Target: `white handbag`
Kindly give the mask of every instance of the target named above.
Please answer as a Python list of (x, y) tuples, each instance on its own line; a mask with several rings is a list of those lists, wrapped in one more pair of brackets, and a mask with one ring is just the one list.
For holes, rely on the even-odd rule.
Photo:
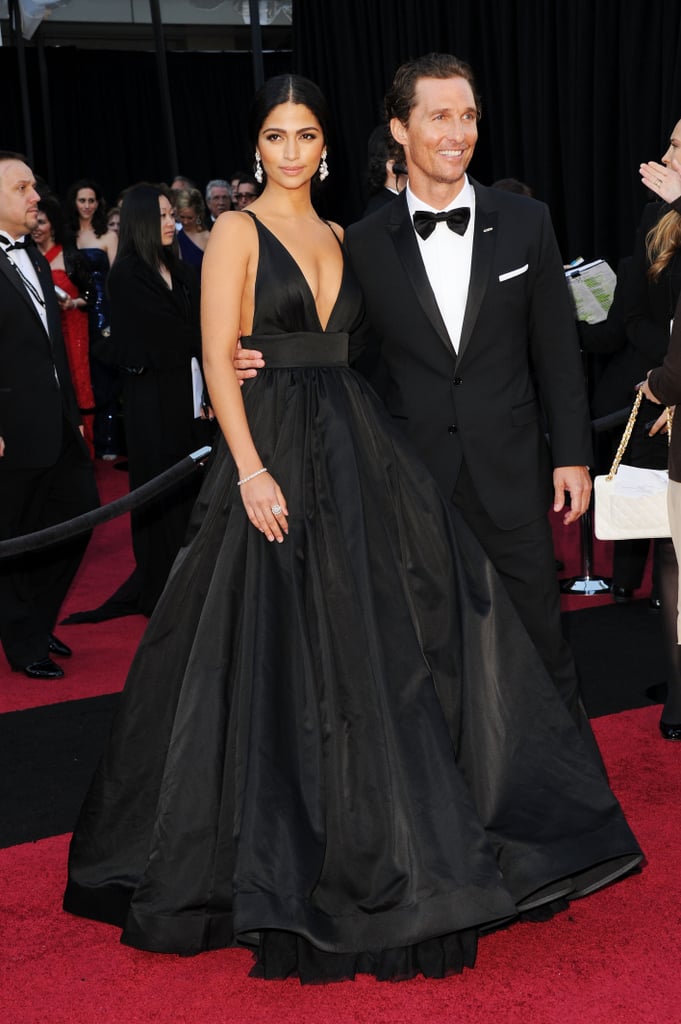
[[(643, 392), (639, 390), (609, 474), (595, 477), (594, 484), (594, 500), (595, 504), (594, 531), (597, 538), (603, 540), (637, 539), (671, 537), (667, 508), (668, 474), (666, 470), (656, 470), (622, 465), (621, 460), (630, 438), (640, 405)], [(668, 442), (671, 438), (673, 408), (667, 407)]]

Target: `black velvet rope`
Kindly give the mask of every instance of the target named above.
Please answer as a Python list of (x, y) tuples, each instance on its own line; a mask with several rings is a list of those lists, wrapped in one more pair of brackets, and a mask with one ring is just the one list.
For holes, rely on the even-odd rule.
[(120, 498), (98, 508), (66, 521), (42, 530), (0, 542), (0, 560), (18, 556), (57, 544), (70, 539), (118, 516), (147, 503), (170, 489), (195, 470), (197, 466), (207, 458), (212, 449), (208, 446), (196, 450), (167, 470)]

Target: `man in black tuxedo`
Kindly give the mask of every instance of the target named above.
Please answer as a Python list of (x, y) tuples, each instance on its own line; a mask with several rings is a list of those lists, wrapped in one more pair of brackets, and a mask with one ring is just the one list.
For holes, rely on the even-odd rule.
[[(30, 240), (23, 241), (37, 221), (39, 196), (31, 170), (19, 154), (0, 151), (0, 541), (51, 526), (98, 506), (98, 498), (92, 465), (82, 434), (61, 331), (59, 311), (49, 266)], [(68, 656), (71, 650), (52, 633), (62, 602), (86, 547), (86, 536), (12, 560), (0, 560), (0, 639), (11, 667), (33, 678), (60, 679), (64, 671), (49, 655)]]
[(568, 706), (579, 716), (579, 690), (572, 655), (561, 631), (559, 599), (548, 507), (562, 511), (570, 494), (570, 508), (563, 513), (565, 524), (576, 521), (588, 507), (590, 496), (591, 430), (577, 335), (560, 256), (546, 206), (532, 199), (480, 185), (465, 174), (476, 145), (480, 105), (470, 67), (450, 55), (433, 54), (401, 66), (385, 101), (393, 135), (404, 148), (409, 176), (407, 190), (393, 203), (347, 230), (346, 242), (365, 297), (369, 325), (377, 335), (375, 377), (390, 413), (400, 421), (447, 498), (460, 509), (505, 582), (521, 618)]
[[(348, 229), (345, 241), (365, 298), (370, 349), (359, 368), (368, 374), (436, 480), (445, 498), (459, 508), (503, 579), (522, 620), (563, 697), (590, 742), (592, 737), (579, 701), (579, 688), (572, 654), (562, 634), (552, 538), (547, 512), (551, 499), (567, 525), (577, 520), (589, 506), (591, 450), (590, 421), (573, 312), (547, 207), (533, 199), (480, 185), (465, 174), (476, 144), (480, 107), (470, 67), (451, 55), (432, 54), (400, 67), (386, 101), (391, 131), (405, 153), (409, 184), (399, 197)], [(246, 350), (235, 363), (246, 377), (264, 363)]]

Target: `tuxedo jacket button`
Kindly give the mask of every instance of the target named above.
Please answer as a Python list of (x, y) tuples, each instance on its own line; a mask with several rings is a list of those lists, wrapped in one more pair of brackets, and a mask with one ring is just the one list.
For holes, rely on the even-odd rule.
[(448, 432), (451, 434), (455, 434), (458, 430), (458, 427), (455, 425), (450, 425), (448, 428)]
[(463, 383), (463, 379), (460, 377), (455, 377), (452, 382), (455, 386), (461, 385)]

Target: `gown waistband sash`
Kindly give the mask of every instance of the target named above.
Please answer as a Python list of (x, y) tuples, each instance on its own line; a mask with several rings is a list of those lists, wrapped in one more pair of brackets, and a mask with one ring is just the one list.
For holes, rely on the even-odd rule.
[(245, 349), (254, 349), (261, 352), (266, 363), (266, 368), (323, 367), (348, 366), (349, 333), (297, 332), (284, 334), (243, 336), (240, 345)]

